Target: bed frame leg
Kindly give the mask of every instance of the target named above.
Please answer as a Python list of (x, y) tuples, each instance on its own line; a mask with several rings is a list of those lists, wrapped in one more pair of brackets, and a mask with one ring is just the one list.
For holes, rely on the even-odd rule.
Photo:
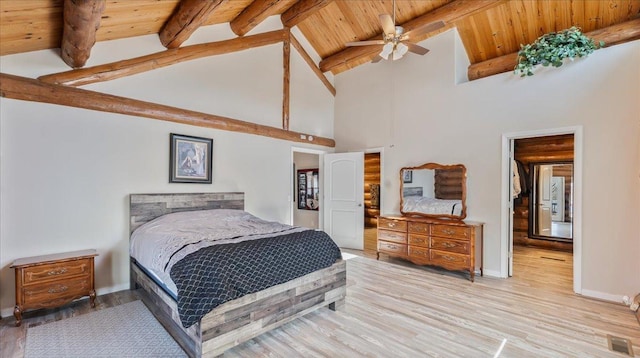
[(342, 299), (336, 300), (336, 301), (329, 304), (328, 307), (329, 309), (333, 311), (337, 311), (342, 310), (345, 304), (345, 300), (343, 297)]

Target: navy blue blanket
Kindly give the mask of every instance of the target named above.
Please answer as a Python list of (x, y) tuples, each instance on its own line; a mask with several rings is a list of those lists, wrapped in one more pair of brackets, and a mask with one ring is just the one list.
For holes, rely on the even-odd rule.
[(170, 275), (178, 290), (178, 311), (183, 327), (188, 328), (217, 306), (223, 303), (291, 280), (332, 265), (342, 257), (339, 248), (325, 232), (312, 230), (299, 232), (275, 237), (207, 247), (186, 256), (171, 268)]

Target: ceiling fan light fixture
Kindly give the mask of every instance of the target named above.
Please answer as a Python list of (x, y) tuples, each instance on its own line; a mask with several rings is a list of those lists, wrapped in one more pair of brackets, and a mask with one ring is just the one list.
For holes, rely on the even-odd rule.
[(401, 42), (397, 44), (394, 51), (393, 50), (393, 55), (392, 59), (395, 60), (401, 59), (408, 51), (408, 46)]
[(394, 45), (392, 42), (388, 42), (382, 47), (382, 51), (379, 54), (379, 56), (386, 60), (388, 60), (389, 56), (393, 51), (394, 53)]

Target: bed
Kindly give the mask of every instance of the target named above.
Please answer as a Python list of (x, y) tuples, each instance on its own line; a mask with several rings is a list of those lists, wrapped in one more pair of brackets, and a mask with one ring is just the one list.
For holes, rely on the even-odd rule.
[[(346, 265), (344, 260), (339, 259), (329, 266), (273, 286), (222, 303), (190, 325), (185, 325), (179, 314), (179, 303), (174, 293), (155, 275), (141, 265), (135, 258), (130, 258), (131, 289), (139, 289), (143, 300), (153, 313), (190, 357), (213, 357), (223, 355), (224, 351), (252, 338), (315, 310), (325, 306), (334, 311), (343, 306), (346, 293)], [(190, 211), (207, 211), (211, 209), (225, 209), (244, 210), (244, 193), (197, 193), (195, 194), (130, 194), (130, 233), (147, 223), (167, 214)]]

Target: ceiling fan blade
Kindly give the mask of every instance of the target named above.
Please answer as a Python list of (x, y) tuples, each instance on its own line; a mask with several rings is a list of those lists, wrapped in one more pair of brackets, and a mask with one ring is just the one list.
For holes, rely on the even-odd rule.
[(389, 34), (394, 35), (395, 33), (395, 25), (392, 18), (389, 14), (381, 14), (380, 13), (379, 18), (384, 34)]
[(404, 44), (408, 46), (408, 51), (420, 55), (424, 55), (430, 51), (430, 50), (423, 47), (410, 42), (403, 42)]
[(430, 23), (407, 32), (402, 37), (403, 40), (410, 38), (408, 37), (416, 36), (438, 30), (446, 25), (443, 21), (438, 21), (436, 22)]
[(386, 43), (382, 40), (371, 40), (367, 41), (363, 41), (349, 42), (344, 45), (348, 46), (362, 46), (379, 45), (383, 45)]
[(378, 55), (372, 59), (371, 63), (377, 63), (381, 61), (382, 60), (384, 59), (380, 56)]

